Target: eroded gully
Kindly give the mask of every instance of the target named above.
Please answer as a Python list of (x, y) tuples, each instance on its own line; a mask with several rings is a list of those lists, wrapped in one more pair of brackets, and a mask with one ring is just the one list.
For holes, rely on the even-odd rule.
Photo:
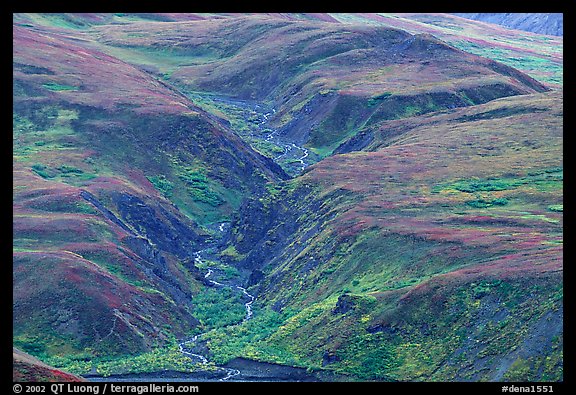
[[(269, 118), (275, 114), (276, 110), (272, 108), (266, 108), (261, 104), (250, 103), (249, 101), (237, 100), (221, 97), (213, 98), (213, 102), (219, 102), (238, 109), (245, 110), (247, 114), (250, 110), (257, 114), (258, 118), (250, 132), (250, 137), (263, 140), (282, 148), (283, 152), (272, 158), (276, 163), (281, 164), (283, 160), (291, 161), (299, 168), (293, 168), (292, 173), (300, 174), (310, 163), (305, 162), (309, 155), (308, 149), (288, 141), (275, 130), (267, 129)], [(201, 365), (206, 367), (205, 371), (207, 375), (205, 381), (228, 381), (242, 375), (242, 372), (238, 369), (221, 366), (214, 367), (210, 362), (208, 357), (199, 351), (198, 342), (205, 333), (201, 333), (179, 343), (179, 352)], [(255, 299), (244, 287), (233, 284), (224, 284), (213, 278), (215, 272), (212, 267), (207, 267), (205, 277), (208, 283), (215, 287), (230, 288), (242, 293), (248, 301), (244, 305), (246, 313), (243, 319), (233, 325), (239, 325), (249, 320), (253, 317), (252, 305)], [(307, 380), (307, 374), (300, 372), (298, 368), (284, 367), (268, 365), (283, 372), (277, 372), (278, 376), (287, 375), (284, 379), (280, 377), (269, 377), (266, 381), (284, 381), (288, 377), (296, 377), (298, 381)], [(157, 377), (146, 375), (131, 376), (128, 380), (144, 380), (157, 379), (165, 381), (184, 379), (191, 374), (183, 374), (176, 377)], [(206, 265), (201, 256), (206, 250), (202, 250), (194, 252), (195, 262), (199, 267)], [(213, 370), (224, 372), (224, 376), (218, 379)], [(224, 232), (224, 222), (217, 227), (220, 232)], [(199, 369), (195, 376), (202, 373), (203, 369)], [(266, 134), (261, 133), (268, 130)], [(269, 365), (264, 363), (260, 364)]]
[[(297, 175), (303, 171), (310, 164), (309, 157), (310, 153), (308, 149), (293, 142), (288, 140), (285, 136), (281, 136), (277, 129), (269, 129), (269, 120), (277, 113), (275, 109), (264, 104), (247, 100), (233, 99), (222, 96), (214, 96), (210, 99), (216, 103), (230, 107), (241, 113), (245, 121), (249, 121), (250, 116), (256, 116), (256, 122), (246, 122), (250, 129), (248, 136), (243, 136), (252, 139), (264, 141), (272, 144), (282, 149), (284, 151), (271, 158), (282, 167), (292, 175)], [(269, 132), (262, 134), (267, 131)]]

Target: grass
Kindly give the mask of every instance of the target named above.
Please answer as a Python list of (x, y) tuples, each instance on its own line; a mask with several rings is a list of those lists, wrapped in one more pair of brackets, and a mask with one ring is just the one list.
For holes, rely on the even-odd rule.
[(230, 245), (225, 249), (220, 252), (220, 257), (230, 259), (233, 261), (239, 261), (245, 257), (244, 255), (239, 253), (233, 245)]
[[(522, 78), (494, 72), (485, 61), (446, 49), (433, 41), (386, 28), (295, 22), (251, 16), (196, 23), (106, 25), (93, 28), (94, 46), (59, 38), (58, 34), (15, 26), (14, 60), (28, 72), (15, 72), (14, 159), (14, 248), (15, 345), (80, 374), (94, 367), (102, 374), (198, 369), (178, 352), (175, 337), (208, 331), (201, 339), (208, 342), (215, 364), (241, 357), (339, 373), (353, 380), (408, 381), (483, 380), (520, 345), (536, 347), (532, 334), (543, 333), (542, 352), (513, 362), (504, 379), (562, 379), (562, 334), (557, 332), (562, 302), (562, 94), (535, 94), (492, 101), (502, 95), (531, 92)], [(113, 194), (128, 191), (149, 201), (164, 195), (199, 226), (234, 217), (246, 196), (255, 198), (241, 207), (246, 216), (231, 231), (231, 240), (220, 253), (219, 271), (236, 280), (240, 272), (223, 264), (248, 265), (263, 272), (253, 319), (239, 324), (245, 313), (241, 294), (225, 288), (204, 288), (171, 253), (161, 252), (167, 261), (155, 274), (169, 273), (172, 291), (180, 289), (192, 294), (192, 307), (174, 300), (166, 288), (147, 273), (148, 264), (126, 249), (125, 235), (79, 198), (80, 186), (94, 193), (114, 212)], [(259, 101), (274, 103), (288, 131), (310, 133), (309, 147), (327, 157), (291, 182), (275, 183), (276, 177), (214, 118), (205, 117), (201, 109), (230, 121), (230, 128), (263, 153), (274, 154), (280, 146), (262, 143), (258, 112), (248, 106)], [(328, 157), (336, 146), (365, 128), (375, 136), (364, 151)], [(374, 70), (400, 46), (438, 46), (425, 55), (435, 59), (426, 64), (417, 50), (404, 61)], [(235, 104), (215, 100), (226, 92), (244, 100)], [(548, 63), (533, 60), (540, 72), (558, 73)], [(491, 57), (517, 55), (500, 46), (491, 51)], [(431, 19), (442, 32), (452, 31), (451, 25)], [(153, 207), (178, 215), (168, 203)], [(187, 308), (202, 325), (195, 328)], [(42, 54), (42, 68), (32, 66)], [(83, 95), (72, 89), (79, 81)], [(75, 55), (63, 63), (61, 54)], [(383, 23), (375, 14), (374, 25)]]
[(52, 91), (58, 92), (63, 91), (74, 91), (78, 90), (78, 88), (73, 86), (65, 85), (52, 82), (44, 84), (43, 83), (43, 87)]
[(456, 41), (452, 43), (460, 49), (501, 62), (508, 65), (519, 69), (527, 73), (536, 77), (541, 81), (557, 85), (562, 85), (563, 81), (563, 66), (557, 59), (553, 59), (540, 56), (536, 56), (523, 54), (516, 52), (519, 50), (501, 49), (484, 45), (480, 45), (473, 42), (461, 41)]
[[(175, 342), (166, 347), (156, 348), (152, 351), (135, 355), (112, 358), (108, 357), (101, 357), (95, 358), (89, 353), (80, 354), (62, 357), (57, 356), (44, 359), (45, 362), (52, 365), (78, 375), (84, 375), (91, 374), (95, 368), (97, 374), (107, 377), (114, 374), (119, 375), (129, 373), (133, 374), (146, 373), (152, 373), (162, 371), (172, 371), (189, 373), (197, 371), (200, 367), (189, 358), (180, 353), (177, 343)], [(206, 365), (201, 367), (203, 370), (207, 369)]]
[(401, 28), (413, 33), (429, 33), (460, 49), (498, 61), (523, 71), (540, 81), (545, 81), (557, 87), (561, 87), (563, 79), (562, 74), (562, 38), (509, 30), (502, 27), (479, 24), (472, 21), (466, 21), (450, 15), (412, 14), (399, 15), (395, 14), (335, 14), (331, 16), (344, 23), (355, 23), (390, 26)]
[(505, 198), (497, 198), (493, 199), (489, 198), (482, 198), (482, 197), (477, 199), (468, 201), (465, 203), (469, 206), (475, 208), (486, 208), (496, 206), (503, 206), (508, 204), (508, 200)]

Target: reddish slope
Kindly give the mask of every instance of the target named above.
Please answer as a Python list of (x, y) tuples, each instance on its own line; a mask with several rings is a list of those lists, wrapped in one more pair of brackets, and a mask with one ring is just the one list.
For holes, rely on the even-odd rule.
[[(71, 103), (97, 107), (109, 110), (130, 106), (137, 112), (148, 113), (154, 112), (177, 113), (194, 110), (178, 95), (170, 91), (147, 75), (117, 59), (100, 52), (91, 50), (77, 44), (65, 37), (45, 32), (37, 32), (31, 29), (15, 26), (13, 30), (13, 56), (15, 65), (14, 78), (35, 84), (54, 85), (55, 91), (49, 93), (48, 98), (63, 100)], [(41, 65), (43, 73), (27, 73), (18, 69), (26, 69), (26, 65), (30, 66)], [(59, 86), (63, 87), (60, 91)]]
[(271, 125), (280, 129), (280, 133), (309, 146), (324, 155), (345, 138), (355, 134), (359, 127), (385, 119), (395, 119), (443, 109), (482, 103), (500, 97), (545, 91), (543, 85), (517, 70), (499, 63), (461, 51), (428, 34), (413, 34), (384, 25), (380, 26), (331, 23), (276, 16), (250, 15), (201, 21), (170, 23), (140, 23), (94, 27), (99, 43), (105, 44), (102, 50), (116, 52), (120, 49), (126, 59), (136, 59), (144, 53), (165, 59), (168, 53), (171, 67), (158, 67), (156, 71), (173, 84), (184, 90), (214, 92), (243, 99), (271, 102), (278, 110), (271, 118)]
[(482, 105), (377, 124), (368, 129), (374, 138), (360, 151), (331, 156), (309, 167), (304, 175), (275, 189), (272, 194), (244, 208), (244, 217), (232, 228), (237, 254), (243, 258), (237, 263), (254, 271), (253, 280), (261, 301), (274, 311), (291, 314), (264, 343), (274, 351), (262, 357), (280, 361), (298, 360), (302, 365), (348, 373), (367, 380), (434, 381), (562, 381), (563, 374), (563, 154), (563, 104), (561, 92), (503, 98)]
[[(97, 50), (82, 35), (59, 29), (15, 26), (13, 30), (14, 60), (13, 176), (14, 344), (36, 355), (73, 354), (85, 351), (93, 356), (138, 353), (185, 335), (198, 324), (193, 316), (192, 297), (203, 287), (198, 271), (191, 263), (194, 253), (209, 236), (197, 222), (210, 222), (230, 214), (247, 190), (262, 188), (266, 181), (284, 175), (278, 167), (252, 150), (215, 118), (199, 110), (183, 96), (136, 68)], [(166, 198), (170, 192), (187, 211), (188, 217)], [(190, 191), (204, 199), (213, 198), (215, 206), (198, 200)], [(207, 180), (196, 189), (190, 187), (192, 176), (198, 186), (198, 180)]]
[(43, 363), (37, 359), (13, 347), (13, 382), (20, 382), (84, 382), (85, 380), (79, 377), (62, 371), (49, 366)]

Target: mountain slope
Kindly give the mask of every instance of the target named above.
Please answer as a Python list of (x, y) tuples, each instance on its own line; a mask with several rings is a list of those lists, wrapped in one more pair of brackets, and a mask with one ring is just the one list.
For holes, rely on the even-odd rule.
[(360, 23), (381, 26), (387, 26), (402, 29), (411, 33), (429, 33), (457, 48), (472, 53), (509, 65), (522, 71), (541, 82), (555, 86), (561, 85), (563, 78), (563, 62), (562, 37), (556, 37), (509, 29), (493, 24), (481, 23), (454, 15), (435, 13), (418, 13), (378, 14), (332, 14), (340, 22), (354, 24)]
[(234, 248), (242, 259), (235, 264), (252, 269), (252, 280), (261, 305), (286, 317), (257, 350), (278, 350), (256, 355), (261, 358), (273, 358), (378, 380), (557, 380), (562, 378), (562, 93), (552, 93), (501, 99), (469, 108), (383, 123), (373, 131), (378, 136), (363, 151), (333, 156), (309, 168), (303, 176), (276, 189), (272, 194), (243, 208), (232, 231)]
[(100, 43), (107, 45), (101, 49), (130, 61), (143, 64), (160, 58), (159, 62), (149, 68), (183, 92), (207, 92), (267, 103), (277, 110), (270, 118), (269, 125), (277, 130), (280, 135), (305, 146), (321, 157), (326, 156), (344, 139), (354, 134), (360, 126), (384, 119), (394, 119), (437, 110), (482, 103), (498, 97), (544, 91), (547, 87), (507, 66), (460, 51), (429, 35), (412, 34), (385, 26), (377, 27), (355, 24), (343, 24), (269, 17), (256, 15), (188, 22), (162, 23), (139, 23), (93, 27)]
[(455, 15), (469, 19), (501, 25), (509, 28), (528, 31), (541, 34), (559, 36), (563, 36), (563, 14), (561, 13), (475, 13), (456, 13)]
[[(309, 369), (328, 379), (392, 381), (558, 381), (563, 379), (563, 185), (563, 106), (561, 80), (545, 84), (508, 65), (461, 50), (468, 48), (510, 62), (509, 54), (539, 63), (535, 77), (556, 75), (562, 62), (561, 39), (514, 32), (446, 14), (218, 14), (16, 14), (13, 29), (13, 300), (14, 346), (51, 364), (80, 374), (206, 370), (208, 375), (243, 365), (241, 358)], [(181, 352), (180, 340), (194, 336), (186, 345), (209, 361), (205, 366)], [(503, 41), (493, 44), (500, 31)]]
[[(209, 223), (229, 217), (246, 193), (256, 191), (268, 181), (287, 176), (276, 164), (252, 150), (216, 118), (193, 105), (185, 97), (131, 66), (94, 49), (90, 42), (62, 30), (15, 26), (13, 30), (14, 90), (13, 123), (14, 149), (13, 164), (14, 344), (24, 350), (39, 355), (87, 353), (94, 356), (119, 355), (141, 352), (173, 341), (198, 325), (191, 300), (204, 286), (202, 277), (193, 263), (194, 255), (212, 236)], [(178, 203), (178, 209), (168, 198)]]
[(85, 381), (79, 377), (73, 375), (59, 370), (49, 366), (43, 363), (37, 359), (13, 347), (13, 382), (31, 382), (54, 381), (78, 382)]

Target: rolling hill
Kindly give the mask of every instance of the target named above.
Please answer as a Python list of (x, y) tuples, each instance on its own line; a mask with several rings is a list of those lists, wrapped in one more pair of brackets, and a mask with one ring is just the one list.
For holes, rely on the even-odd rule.
[(368, 131), (375, 137), (362, 150), (335, 155), (310, 167), (299, 179), (282, 183), (267, 200), (259, 199), (244, 208), (232, 232), (240, 259), (236, 264), (251, 268), (256, 289), (264, 306), (288, 317), (261, 346), (245, 346), (265, 350), (281, 343), (285, 361), (296, 361), (319, 369), (328, 367), (342, 373), (352, 371), (365, 379), (445, 381), (460, 380), (557, 380), (561, 378), (563, 308), (562, 303), (562, 98), (560, 93), (505, 98), (465, 109), (384, 122)]
[(13, 382), (29, 382), (52, 381), (80, 382), (85, 381), (81, 378), (55, 369), (43, 363), (37, 359), (15, 348), (14, 347), (13, 352), (14, 369), (13, 367)]
[(499, 14), (495, 13), (460, 13), (456, 15), (469, 19), (501, 25), (513, 29), (523, 30), (541, 34), (559, 36), (563, 36), (563, 13), (503, 13)]
[(219, 120), (204, 112), (179, 94), (137, 69), (62, 33), (14, 26), (14, 62), (13, 153), (14, 343), (25, 351), (47, 356), (65, 352), (73, 354), (89, 349), (96, 355), (111, 355), (141, 352), (166, 343), (187, 333), (198, 324), (193, 315), (192, 297), (202, 286), (202, 277), (193, 264), (194, 255), (214, 233), (209, 224), (231, 215), (244, 193), (263, 189), (265, 182), (286, 176), (279, 166), (252, 150)]
[(563, 381), (563, 139), (562, 38), (515, 31), (446, 14), (148, 14), (14, 14), (13, 21), (13, 345), (45, 363), (80, 375), (164, 372), (226, 373), (228, 379), (241, 365), (273, 364), (276, 372), (287, 366), (325, 380), (370, 381)]
[(278, 109), (270, 119), (270, 124), (280, 135), (304, 145), (321, 157), (325, 156), (347, 137), (365, 124), (448, 108), (477, 104), (503, 96), (547, 90), (544, 86), (529, 77), (501, 64), (460, 51), (429, 35), (423, 34), (414, 35), (387, 27), (290, 20), (257, 16), (253, 16), (173, 23), (138, 23), (95, 27), (98, 41), (108, 46), (107, 51), (121, 56), (127, 61), (143, 62), (135, 54), (147, 56), (144, 61), (152, 62), (152, 57), (169, 57), (172, 67), (163, 67), (161, 60), (149, 68), (183, 92), (194, 91), (218, 93), (238, 99), (265, 102)]

